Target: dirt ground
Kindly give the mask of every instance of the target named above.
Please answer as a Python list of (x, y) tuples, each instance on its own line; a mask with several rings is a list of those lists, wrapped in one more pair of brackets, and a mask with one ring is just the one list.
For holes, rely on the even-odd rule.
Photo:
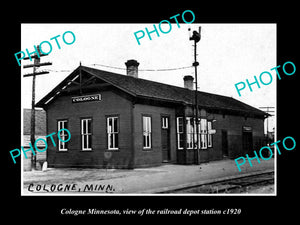
[[(126, 169), (110, 169), (64, 168), (49, 168), (45, 171), (29, 171), (23, 172), (23, 194), (37, 194), (29, 191), (28, 187), (31, 186), (33, 190), (37, 185), (44, 186), (49, 189), (51, 185), (58, 185), (75, 184), (82, 190), (92, 190), (97, 192), (103, 190), (102, 187), (99, 189), (101, 185), (106, 187), (115, 194), (128, 194), (151, 193), (155, 193), (154, 189), (161, 188), (166, 188), (189, 183), (202, 181), (204, 182), (216, 179), (222, 179), (229, 176), (238, 176), (242, 174), (246, 174), (256, 172), (270, 170), (274, 169), (274, 163), (273, 159), (258, 164), (253, 162), (253, 166), (246, 165), (241, 173), (237, 170), (234, 160), (227, 160), (215, 161), (198, 165), (185, 165), (165, 164), (161, 166), (148, 168)], [(60, 194), (55, 190), (52, 194)], [(261, 189), (258, 191), (266, 191), (265, 189)]]
[(158, 168), (150, 169), (152, 168), (146, 169), (127, 170), (115, 169), (81, 169), (75, 168), (57, 169), (51, 168), (46, 171), (29, 171), (23, 172), (23, 177), (24, 185), (31, 183), (41, 183), (45, 184), (60, 183), (68, 183), (76, 181), (77, 182), (83, 182), (96, 181), (107, 180), (132, 176), (141, 176), (146, 175), (150, 173), (153, 174), (153, 173), (166, 172), (163, 170), (159, 170)]
[(265, 186), (255, 187), (255, 188), (253, 187), (247, 191), (243, 193), (256, 194), (254, 193), (267, 194), (273, 194), (274, 192), (274, 184), (270, 184)]

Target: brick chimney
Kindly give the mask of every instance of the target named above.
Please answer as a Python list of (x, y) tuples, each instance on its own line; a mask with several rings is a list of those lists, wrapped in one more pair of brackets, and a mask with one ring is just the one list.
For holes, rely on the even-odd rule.
[(138, 68), (139, 64), (136, 60), (132, 59), (130, 61), (129, 59), (126, 63), (125, 61), (125, 64), (127, 68), (127, 75), (130, 76), (137, 78), (138, 78)]
[(189, 75), (185, 75), (187, 76), (184, 76), (183, 81), (184, 79), (184, 88), (186, 88), (190, 90), (194, 90), (194, 86), (193, 81), (194, 80), (193, 76)]

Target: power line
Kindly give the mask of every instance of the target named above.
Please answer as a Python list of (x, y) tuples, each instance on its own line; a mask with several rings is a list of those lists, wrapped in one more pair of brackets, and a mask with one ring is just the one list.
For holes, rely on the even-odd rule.
[[(264, 107), (260, 107), (258, 108), (272, 116), (275, 116), (273, 115), (275, 112), (275, 107), (270, 106), (266, 106)], [(267, 117), (266, 123), (267, 121), (267, 126), (266, 131), (267, 129), (267, 135), (269, 132), (269, 117)]]
[[(139, 71), (151, 71), (155, 72), (164, 71), (168, 71), (179, 70), (183, 69), (192, 68), (192, 66), (186, 66), (184, 67), (171, 68), (157, 69), (139, 69)], [(95, 66), (100, 66), (110, 68), (122, 70), (126, 70), (126, 68), (117, 67), (113, 66), (111, 66), (100, 64), (89, 64)]]
[(88, 65), (96, 66), (100, 66), (110, 68), (122, 70), (127, 70), (124, 68), (117, 67), (111, 66), (109, 66), (101, 64), (90, 64)]
[[(183, 67), (171, 68), (155, 69), (139, 69), (139, 71), (147, 71), (152, 72), (169, 71), (180, 70), (194, 67), (192, 66), (187, 66)], [(100, 64), (88, 64), (91, 66), (100, 66), (108, 68), (123, 70), (126, 70), (126, 68), (117, 67), (113, 66), (111, 66)], [(57, 70), (47, 69), (47, 71), (52, 72), (71, 72), (71, 70)]]
[(179, 70), (183, 69), (192, 68), (192, 66), (188, 66), (184, 67), (173, 68), (161, 69), (143, 69), (145, 70), (141, 69), (140, 71), (166, 71)]
[(53, 72), (71, 72), (71, 70), (54, 70), (48, 69), (48, 71)]

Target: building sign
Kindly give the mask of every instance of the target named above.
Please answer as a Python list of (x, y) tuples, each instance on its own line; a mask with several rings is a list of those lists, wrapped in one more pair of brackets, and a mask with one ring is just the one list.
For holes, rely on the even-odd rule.
[(208, 134), (216, 134), (216, 129), (210, 129), (209, 131), (208, 129)]
[(252, 132), (252, 127), (248, 126), (243, 126), (243, 132)]
[(94, 95), (88, 95), (82, 96), (72, 97), (72, 103), (86, 102), (95, 101), (101, 101), (101, 94), (96, 94)]

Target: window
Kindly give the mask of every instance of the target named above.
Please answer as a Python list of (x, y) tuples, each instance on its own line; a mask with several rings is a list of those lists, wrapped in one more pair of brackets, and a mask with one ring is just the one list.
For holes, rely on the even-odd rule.
[(200, 118), (198, 118), (198, 136), (196, 133), (196, 125), (197, 127), (196, 123), (196, 119), (193, 120), (195, 121), (194, 128), (195, 132), (194, 133), (194, 148), (197, 148), (197, 143), (198, 145), (200, 141), (197, 140), (201, 140), (201, 135), (200, 137), (201, 129), (201, 125)]
[(119, 145), (118, 136), (119, 131), (118, 124), (118, 117), (108, 117), (107, 120), (107, 137), (108, 149), (110, 150), (114, 150), (118, 149)]
[(92, 119), (90, 118), (88, 119), (82, 119), (81, 122), (81, 128), (82, 146), (82, 150), (92, 150), (92, 134), (91, 127)]
[[(207, 149), (207, 147), (212, 147), (212, 135), (208, 134), (208, 130), (212, 129), (212, 123), (210, 120), (208, 123), (207, 119), (200, 119), (198, 118), (199, 123), (198, 124), (198, 136), (196, 133), (196, 120), (192, 117), (186, 117), (186, 148), (189, 149), (193, 149), (197, 148), (197, 141), (198, 139), (200, 143), (200, 149)], [(184, 148), (183, 131), (183, 117), (177, 117), (177, 145), (178, 149), (182, 149)]]
[(187, 117), (186, 120), (186, 130), (187, 136), (186, 134), (187, 149), (192, 149), (194, 146), (194, 121), (192, 117)]
[[(61, 151), (67, 151), (68, 149), (68, 142), (62, 142), (64, 141), (68, 139), (68, 133), (64, 130), (62, 130), (59, 135), (61, 136), (58, 139), (58, 150)], [(58, 131), (62, 129), (68, 129), (68, 121), (66, 120), (59, 120), (58, 123)], [(62, 139), (63, 141), (61, 141)]]
[(164, 129), (168, 129), (168, 122), (169, 118), (167, 117), (162, 117), (162, 128)]
[(212, 134), (209, 133), (210, 130), (212, 130), (212, 122), (210, 121), (207, 122), (208, 136), (208, 147), (212, 147)]
[(150, 149), (151, 147), (151, 117), (147, 116), (143, 116), (143, 148), (146, 149)]
[(202, 149), (206, 149), (207, 147), (207, 119), (201, 119), (200, 122), (200, 148)]
[(178, 149), (183, 149), (183, 117), (177, 117), (177, 145)]

